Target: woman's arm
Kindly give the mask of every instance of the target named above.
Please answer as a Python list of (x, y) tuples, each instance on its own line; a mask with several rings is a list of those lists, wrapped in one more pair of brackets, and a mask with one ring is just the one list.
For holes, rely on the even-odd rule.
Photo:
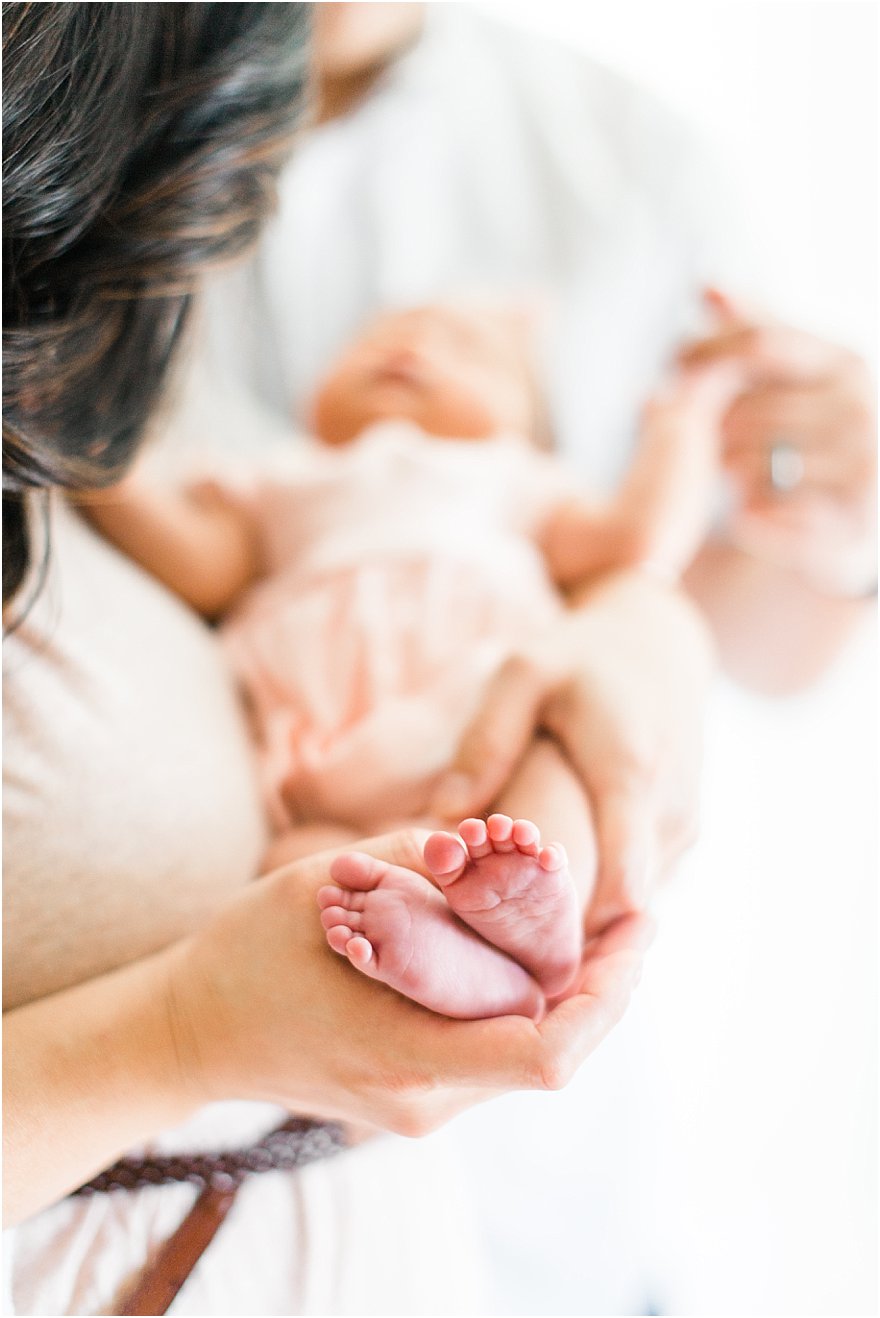
[(207, 486), (181, 490), (154, 487), (140, 477), (130, 477), (108, 490), (78, 497), (79, 508), (104, 536), (151, 573), (205, 617), (214, 618), (222, 614), (259, 574), (259, 552), (255, 530), (244, 510), (227, 502)]
[[(4, 1033), (4, 1206), (10, 1223), (29, 1216), (88, 1179), (130, 1146), (179, 1121), (205, 1102), (235, 1098), (276, 1102), (292, 1110), (412, 1135), (428, 1133), (463, 1109), (505, 1089), (561, 1087), (620, 1017), (638, 977), (651, 926), (639, 917), (621, 920), (586, 948), (578, 990), (536, 1026), (523, 1016), (461, 1022), (432, 1014), (355, 971), (328, 948), (318, 916), (315, 892), (327, 879), (331, 852), (282, 869), (250, 886), (225, 906), (204, 930), (148, 959), (6, 1014)], [(377, 857), (424, 872), (421, 834), (407, 831), (360, 845)]]
[(187, 1117), (196, 1100), (184, 1090), (168, 1012), (168, 955), (160, 954), (3, 1014), (4, 1168), (4, 1223), (17, 1222), (82, 1184), (132, 1146)]

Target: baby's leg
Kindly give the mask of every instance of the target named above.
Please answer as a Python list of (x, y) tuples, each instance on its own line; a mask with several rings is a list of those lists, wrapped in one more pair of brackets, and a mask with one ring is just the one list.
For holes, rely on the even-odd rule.
[[(563, 992), (575, 975), (581, 956), (583, 910), (595, 877), (596, 855), (588, 803), (582, 788), (554, 743), (542, 738), (535, 743), (499, 804), (522, 817), (515, 821), (506, 813), (493, 814), (486, 823), (476, 819), (462, 821), (458, 836), (435, 832), (425, 845), (425, 859), (452, 909), (471, 927), (530, 971), (549, 997)], [(541, 848), (539, 829), (530, 819), (535, 816), (572, 849), (577, 885), (571, 875), (564, 850), (558, 844)]]
[(543, 992), (523, 967), (473, 932), (455, 915), (439, 891), (428, 880), (413, 871), (378, 861), (363, 853), (353, 852), (336, 857), (329, 869), (333, 883), (319, 890), (318, 901), (329, 946), (346, 957), (356, 968), (436, 1012), (463, 1020), (511, 1014), (540, 1017), (545, 1004)]
[(583, 785), (554, 740), (543, 736), (537, 738), (497, 803), (498, 810), (509, 817), (533, 820), (544, 838), (550, 838), (564, 846), (582, 914), (586, 910), (595, 884), (598, 854), (591, 805)]

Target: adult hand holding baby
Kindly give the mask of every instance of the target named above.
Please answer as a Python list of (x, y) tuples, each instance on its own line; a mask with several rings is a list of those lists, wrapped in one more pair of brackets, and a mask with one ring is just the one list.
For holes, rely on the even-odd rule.
[[(459, 1021), (426, 1010), (377, 981), (356, 973), (329, 949), (315, 914), (315, 894), (328, 877), (332, 853), (324, 853), (277, 870), (232, 898), (202, 930), (155, 955), (6, 1013), (7, 1090), (12, 1101), (4, 1175), (6, 1221), (15, 1223), (92, 1177), (110, 1159), (164, 1124), (180, 1123), (207, 1102), (235, 1097), (278, 1103), (295, 1111), (413, 1136), (430, 1132), (469, 1106), (506, 1090), (561, 1088), (621, 1017), (640, 974), (642, 956), (653, 932), (649, 918), (635, 915), (619, 920), (587, 945), (572, 993), (537, 1024), (523, 1016)], [(413, 828), (363, 843), (361, 848), (380, 860), (428, 875), (421, 853), (425, 835)], [(45, 1139), (46, 1121), (63, 1107), (68, 1137), (60, 1160)]]
[(584, 784), (593, 806), (599, 853), (598, 877), (587, 917), (587, 931), (602, 929), (622, 914), (643, 909), (652, 880), (667, 869), (693, 839), (696, 828), (702, 718), (713, 662), (713, 646), (697, 608), (680, 592), (637, 569), (608, 575), (581, 591), (564, 619), (505, 662), (490, 684), (480, 711), (463, 737), (454, 766), (439, 788), (434, 808), (450, 817), (483, 811), (510, 778), (540, 725), (556, 736)]
[[(276, 1101), (289, 1108), (414, 1136), (430, 1132), (458, 1112), (503, 1090), (560, 1088), (622, 1015), (639, 975), (643, 952), (651, 937), (650, 920), (634, 914), (618, 921), (587, 946), (573, 993), (537, 1025), (521, 1015), (457, 1022), (422, 1008), (376, 981), (351, 973), (347, 963), (330, 951), (314, 915), (316, 890), (326, 881), (331, 852), (279, 869), (233, 901), (205, 928), (174, 950), (168, 981), (169, 1015), (174, 1024), (175, 1054), (180, 1063), (180, 1086), (195, 1105), (228, 1096)], [(358, 845), (377, 859), (428, 875), (421, 851), (425, 835), (413, 828)]]
[(695, 835), (702, 716), (714, 652), (699, 610), (672, 584), (697, 553), (709, 526), (720, 459), (720, 418), (742, 384), (740, 370), (725, 363), (678, 372), (646, 406), (638, 450), (619, 493), (604, 515), (605, 528), (587, 581), (569, 593), (570, 610), (558, 622), (507, 659), (488, 686), (480, 710), (462, 739), (455, 764), (438, 788), (432, 809), (450, 819), (484, 811), (510, 779), (539, 727), (553, 733), (582, 782), (592, 805), (598, 846), (598, 873), (586, 917), (587, 932), (599, 930), (624, 913), (643, 909), (653, 877), (666, 871)]

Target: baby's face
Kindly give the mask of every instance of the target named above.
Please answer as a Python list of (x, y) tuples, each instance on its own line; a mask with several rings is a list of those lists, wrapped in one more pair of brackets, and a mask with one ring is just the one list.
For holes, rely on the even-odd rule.
[(331, 368), (315, 398), (312, 418), (317, 436), (334, 446), (351, 441), (370, 424), (383, 420), (406, 418), (431, 435), (463, 439), (482, 439), (504, 430), (530, 434), (534, 428), (534, 391), (522, 345), (523, 335), (513, 318), (494, 311), (465, 310), (445, 306), (427, 306), (377, 317)]

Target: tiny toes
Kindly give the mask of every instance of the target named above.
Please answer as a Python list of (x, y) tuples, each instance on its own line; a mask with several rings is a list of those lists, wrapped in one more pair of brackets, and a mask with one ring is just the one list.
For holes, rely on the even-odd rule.
[(357, 930), (361, 923), (361, 917), (359, 913), (339, 906), (324, 908), (321, 914), (321, 921), (324, 928), (328, 930), (336, 926), (342, 926)]
[(510, 852), (516, 849), (512, 836), (513, 822), (508, 816), (501, 814), (492, 814), (487, 821), (487, 832), (496, 852)]
[(345, 951), (352, 964), (358, 968), (363, 968), (373, 959), (373, 946), (364, 936), (355, 936), (348, 941)]
[(538, 856), (540, 837), (539, 828), (530, 820), (518, 820), (513, 823), (512, 832), (513, 841), (521, 853), (534, 857)]
[(353, 931), (345, 925), (340, 924), (327, 929), (326, 934), (328, 943), (332, 950), (342, 955), (346, 954), (348, 945), (354, 938)]
[(558, 844), (551, 844), (541, 849), (538, 855), (539, 864), (545, 871), (554, 871), (564, 868), (567, 863), (567, 857), (564, 848)]
[(317, 895), (317, 903), (322, 910), (330, 906), (339, 906), (345, 898), (346, 894), (344, 890), (338, 886), (326, 885), (318, 890)]
[(467, 854), (460, 838), (452, 834), (438, 832), (431, 835), (426, 841), (423, 852), (425, 861), (432, 874), (442, 883), (448, 883), (459, 877), (467, 860)]
[(488, 837), (486, 825), (482, 819), (470, 818), (461, 822), (458, 831), (467, 848), (469, 856), (473, 859), (479, 859), (492, 853), (492, 845)]
[(363, 891), (375, 888), (387, 867), (372, 857), (360, 852), (349, 852), (335, 857), (330, 866), (330, 876), (339, 883)]

